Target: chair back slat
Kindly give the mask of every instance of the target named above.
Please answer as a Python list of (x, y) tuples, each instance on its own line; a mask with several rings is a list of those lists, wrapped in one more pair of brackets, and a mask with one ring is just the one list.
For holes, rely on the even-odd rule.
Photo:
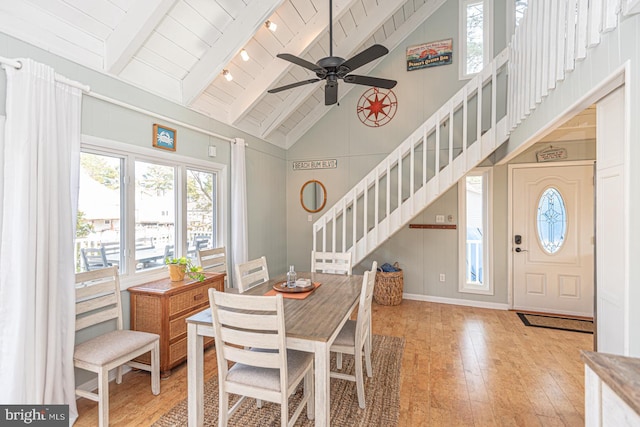
[(221, 247), (217, 248), (200, 250), (197, 253), (198, 259), (198, 263), (204, 270), (219, 273), (227, 273), (227, 260), (225, 247)]
[(76, 318), (76, 331), (107, 321), (115, 319), (119, 320), (121, 312), (120, 312), (119, 308), (114, 307), (107, 310), (100, 311), (83, 317)]
[[(93, 280), (76, 282), (76, 301), (80, 301), (93, 298), (96, 298), (105, 294), (115, 294), (115, 286), (112, 278), (107, 278), (107, 280)], [(86, 273), (78, 273), (77, 276), (82, 274)], [(100, 271), (98, 269), (92, 272)]]
[(313, 272), (320, 272), (334, 274), (341, 274), (352, 275), (352, 256), (351, 252), (326, 252), (312, 251), (311, 270)]
[(249, 261), (245, 263), (235, 265), (235, 276), (237, 279), (240, 293), (244, 292), (252, 287), (269, 280), (269, 276), (266, 258), (264, 256), (257, 259)]
[(279, 343), (277, 334), (268, 334), (257, 332), (251, 332), (244, 330), (234, 329), (224, 326), (221, 329), (221, 337), (224, 342), (235, 345), (238, 345), (246, 347), (254, 347), (262, 349), (278, 349)]
[(117, 304), (117, 298), (115, 294), (111, 293), (99, 297), (82, 301), (76, 303), (76, 315), (87, 313), (92, 311), (115, 305)]
[(277, 331), (277, 320), (272, 316), (267, 316), (256, 314), (249, 316), (243, 313), (228, 311), (219, 311), (219, 318), (221, 323), (230, 327), (234, 327), (251, 329), (269, 331)]
[(253, 351), (249, 349), (240, 348), (228, 345), (224, 345), (222, 352), (225, 360), (252, 366), (266, 368), (279, 369), (281, 361), (279, 353), (273, 353), (257, 351)]
[(113, 319), (117, 319), (117, 329), (122, 329), (122, 317), (121, 300), (118, 271), (116, 266), (110, 267), (76, 274), (76, 331)]

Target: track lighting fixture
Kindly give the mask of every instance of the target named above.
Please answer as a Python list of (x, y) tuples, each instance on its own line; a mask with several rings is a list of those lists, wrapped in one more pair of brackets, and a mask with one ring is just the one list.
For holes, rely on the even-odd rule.
[(229, 70), (225, 69), (224, 69), (222, 73), (222, 74), (225, 78), (229, 82), (233, 80), (233, 76), (231, 74)]
[(242, 59), (242, 60), (246, 62), (247, 61), (250, 59), (249, 55), (245, 49), (243, 49), (240, 51), (240, 55)]
[(268, 19), (265, 23), (266, 29), (267, 27), (270, 31), (275, 32), (277, 28), (277, 24), (269, 20)]

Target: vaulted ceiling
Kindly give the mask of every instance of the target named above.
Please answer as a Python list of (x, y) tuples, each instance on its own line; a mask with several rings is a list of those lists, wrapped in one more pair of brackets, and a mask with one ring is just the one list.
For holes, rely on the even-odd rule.
[[(324, 106), (324, 86), (321, 82), (274, 94), (266, 94), (268, 89), (315, 77), (313, 73), (276, 57), (277, 53), (290, 53), (304, 58), (313, 63), (329, 55), (329, 0), (0, 0), (0, 31), (83, 65), (114, 76), (284, 148), (289, 148), (332, 107)], [(333, 0), (333, 55), (348, 58), (375, 43), (382, 44), (392, 51), (446, 0)], [(358, 74), (367, 75), (379, 60), (358, 69)], [(343, 97), (354, 85), (340, 84), (339, 98)], [(268, 19), (278, 25), (275, 32), (268, 30), (264, 24)], [(229, 70), (234, 79), (228, 82), (222, 75), (223, 70)], [(244, 62), (238, 53), (246, 49), (250, 59)]]

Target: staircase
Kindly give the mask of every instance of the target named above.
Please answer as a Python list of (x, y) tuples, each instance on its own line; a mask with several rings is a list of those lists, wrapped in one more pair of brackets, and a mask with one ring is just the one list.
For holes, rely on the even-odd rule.
[(313, 224), (313, 251), (351, 252), (354, 266), (417, 215), (487, 156), (507, 138), (506, 103), (506, 68), (508, 51), (505, 50), (428, 119)]
[(615, 30), (622, 11), (620, 3), (612, 0), (530, 0), (528, 10), (518, 26), (508, 47), (428, 119), (313, 224), (312, 248), (316, 251), (352, 252), (353, 265), (357, 264), (415, 217), (508, 139), (509, 133), (537, 107), (565, 76), (574, 69), (576, 60), (585, 60), (589, 48), (599, 44), (601, 33)]

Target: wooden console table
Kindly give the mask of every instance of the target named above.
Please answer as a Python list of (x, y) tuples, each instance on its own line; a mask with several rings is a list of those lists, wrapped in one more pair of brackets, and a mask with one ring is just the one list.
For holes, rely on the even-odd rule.
[[(185, 319), (195, 313), (209, 306), (208, 289), (213, 288), (223, 292), (225, 274), (211, 273), (206, 273), (205, 281), (195, 281), (186, 276), (183, 281), (173, 282), (168, 278), (147, 283), (129, 288), (130, 298), (131, 329), (135, 330), (155, 333), (160, 335), (160, 370), (163, 377), (170, 376), (172, 368), (185, 361), (187, 356), (187, 328)], [(149, 363), (149, 354), (141, 356), (138, 360), (144, 363)], [(215, 341), (211, 338), (204, 343), (210, 345)]]

